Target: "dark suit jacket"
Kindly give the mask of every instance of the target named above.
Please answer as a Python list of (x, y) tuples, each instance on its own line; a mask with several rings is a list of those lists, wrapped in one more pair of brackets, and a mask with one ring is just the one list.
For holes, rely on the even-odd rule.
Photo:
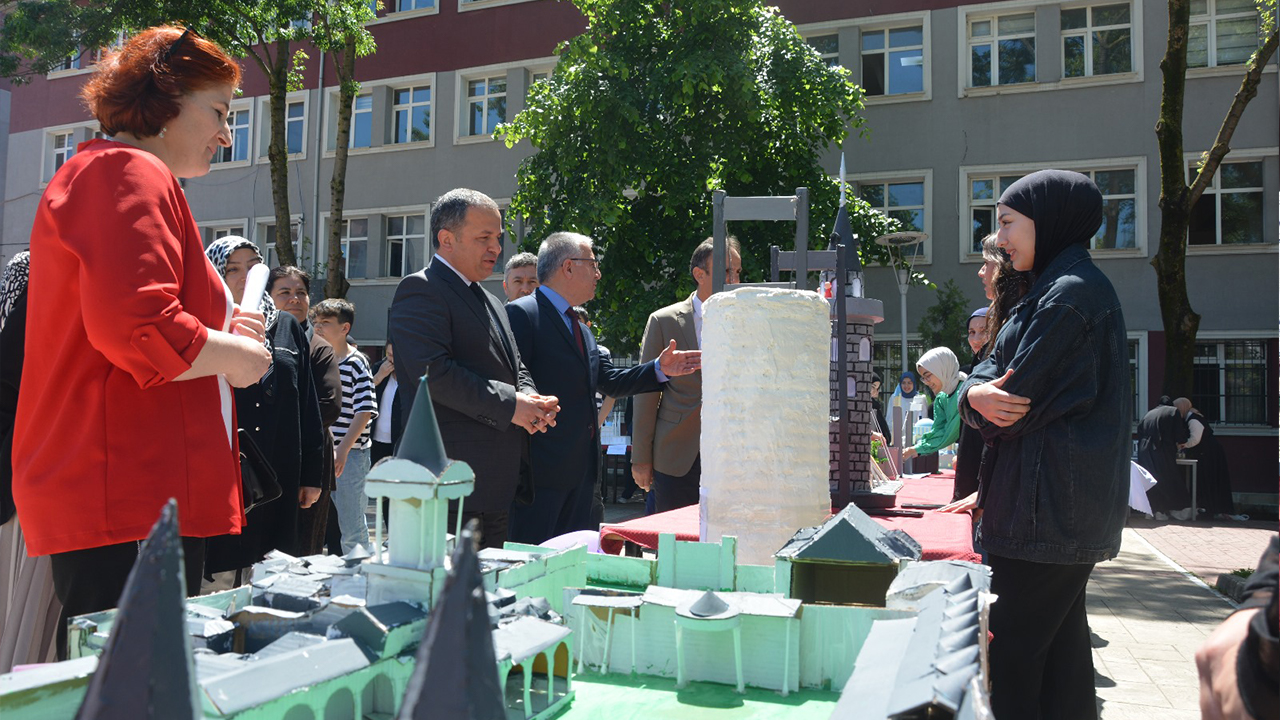
[(517, 391), (537, 393), (536, 387), (521, 361), (500, 303), (487, 290), (484, 294), (500, 326), (495, 332), (485, 308), (459, 276), (444, 263), (434, 259), (427, 268), (404, 278), (398, 286), (390, 311), (389, 336), (394, 344), (402, 407), (412, 409), (419, 380), (425, 372), (445, 448), (450, 458), (467, 462), (476, 474), (476, 491), (464, 501), (464, 510), (487, 512), (508, 512), (518, 483), (521, 457), (528, 439), (526, 430), (510, 423), (515, 413)]
[(530, 458), (534, 486), (568, 490), (586, 482), (594, 483), (597, 473), (597, 459), (599, 452), (599, 429), (595, 399), (597, 390), (614, 398), (661, 390), (654, 361), (626, 369), (615, 368), (607, 357), (601, 355), (590, 329), (580, 323), (587, 354), (583, 358), (566, 323), (542, 291), (506, 304), (507, 314), (522, 358), (542, 393), (557, 396), (560, 406), (555, 425), (544, 433), (535, 434), (530, 441)]

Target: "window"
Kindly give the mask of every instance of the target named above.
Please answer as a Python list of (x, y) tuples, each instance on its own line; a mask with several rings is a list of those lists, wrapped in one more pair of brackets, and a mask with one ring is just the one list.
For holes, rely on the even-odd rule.
[(75, 154), (76, 150), (74, 138), (74, 132), (55, 133), (53, 137), (53, 161), (52, 172), (55, 173)]
[(463, 109), (467, 135), (474, 136), (492, 135), (495, 127), (506, 120), (506, 75), (467, 80), (467, 100)]
[[(892, 338), (876, 338), (873, 344), (872, 358), (873, 370), (882, 378), (880, 397), (888, 421), (892, 423), (890, 398), (898, 385), (898, 381), (902, 374), (901, 340), (897, 337)], [(914, 361), (922, 356), (926, 349), (922, 341), (908, 339), (909, 369), (915, 375)], [(917, 390), (923, 389), (921, 384), (917, 382)], [(899, 432), (893, 433), (896, 442)]]
[[(275, 267), (281, 265), (276, 249), (276, 227), (273, 223), (265, 226), (265, 241), (259, 244), (261, 250), (265, 250), (266, 264), (270, 267)], [(296, 264), (301, 265), (303, 261), (301, 255), (301, 250), (299, 240), (299, 224), (291, 221), (290, 232)]]
[(387, 234), (386, 270), (385, 277), (402, 277), (424, 267), (426, 263), (425, 248), (425, 216), (421, 214), (393, 216), (387, 217)]
[(1197, 343), (1194, 360), (1192, 401), (1194, 406), (1203, 412), (1211, 423), (1247, 425), (1267, 425), (1267, 385), (1266, 340), (1228, 340), (1223, 341)]
[(1244, 162), (1222, 163), (1212, 182), (1192, 209), (1188, 233), (1188, 243), (1192, 245), (1233, 245), (1265, 242), (1263, 214), (1264, 198), (1262, 161)]
[(343, 220), (343, 228), (341, 242), (345, 276), (349, 278), (365, 278), (367, 267), (368, 224), (368, 218), (351, 218)]
[(1061, 10), (1061, 22), (1063, 41), (1063, 77), (1081, 77), (1132, 72), (1132, 30), (1129, 3), (1067, 9)]
[(533, 88), (536, 83), (549, 80), (551, 76), (551, 70), (544, 70), (542, 71), (532, 71), (530, 74), (530, 79), (526, 93), (526, 97), (530, 94)]
[(82, 65), (82, 54), (77, 51), (64, 59), (54, 71), (68, 71), (81, 69)]
[(1253, 0), (1191, 0), (1191, 14), (1188, 39), (1188, 67), (1210, 67), (1246, 63), (1259, 44), (1259, 15)]
[(811, 37), (806, 39), (807, 43), (817, 51), (826, 65), (830, 67), (839, 65), (839, 49), (838, 36), (834, 34)]
[(431, 140), (430, 118), (432, 89), (428, 87), (412, 87), (393, 90), (394, 143), (427, 142)]
[(435, 8), (435, 0), (396, 0), (396, 12), (405, 12), (415, 10), (423, 10)]
[(212, 159), (213, 163), (243, 162), (248, 160), (250, 143), (250, 114), (248, 109), (236, 109), (229, 112), (227, 120), (231, 133), (232, 143), (230, 147), (220, 147)]
[(969, 19), (970, 69), (970, 87), (982, 87), (1035, 81), (1035, 13)]
[(1131, 169), (1119, 169), (1115, 170), (1081, 171), (1095, 181), (1103, 196), (1103, 223), (1091, 241), (1090, 248), (1094, 250), (1107, 249), (1134, 249), (1137, 245), (1137, 231), (1136, 227), (1137, 213), (1137, 199), (1135, 183), (1135, 171)]
[(868, 31), (863, 31), (861, 37), (862, 84), (867, 94), (873, 96), (924, 92), (924, 61), (923, 26), (917, 26)]
[(288, 102), (286, 108), (286, 141), (288, 154), (295, 155), (303, 153), (305, 121), (305, 103), (301, 101)]
[(357, 95), (353, 102), (349, 147), (354, 148), (370, 147), (372, 143), (372, 120), (373, 100), (372, 95)]
[(211, 243), (219, 239), (232, 235), (241, 236), (246, 234), (242, 223), (217, 225), (206, 226), (202, 228), (202, 240), (206, 247)]
[(880, 183), (859, 181), (858, 185), (860, 197), (877, 210), (900, 222), (902, 231), (924, 231), (925, 199), (925, 183), (921, 180)]
[(974, 176), (969, 179), (970, 190), (971, 240), (970, 253), (981, 254), (983, 238), (997, 230), (995, 214), (995, 206), (1001, 194), (1014, 182), (1022, 177), (1021, 173), (995, 176)]

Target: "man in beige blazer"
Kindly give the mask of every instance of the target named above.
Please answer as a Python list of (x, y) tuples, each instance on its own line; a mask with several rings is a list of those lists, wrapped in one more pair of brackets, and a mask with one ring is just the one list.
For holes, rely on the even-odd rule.
[[(701, 370), (688, 375), (670, 378), (661, 392), (633, 396), (632, 475), (639, 487), (652, 493), (655, 499), (654, 510), (663, 512), (699, 502), (700, 457), (699, 450), (702, 393)], [(694, 250), (690, 267), (697, 289), (689, 298), (654, 312), (649, 317), (642, 341), (641, 362), (653, 360), (674, 340), (678, 350), (701, 350), (702, 304), (712, 293), (712, 241), (709, 237)], [(741, 270), (740, 246), (736, 237), (728, 236), (728, 258), (725, 285), (738, 284)]]

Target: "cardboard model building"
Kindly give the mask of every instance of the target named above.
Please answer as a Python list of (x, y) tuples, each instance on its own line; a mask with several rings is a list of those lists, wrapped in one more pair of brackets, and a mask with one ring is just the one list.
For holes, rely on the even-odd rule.
[[(594, 717), (588, 702), (579, 716), (573, 703), (615, 685), (600, 673), (666, 677), (681, 683), (717, 683), (731, 693), (756, 689), (818, 692), (833, 709), (859, 667), (894, 666), (883, 707), (965, 711), (985, 655), (983, 621), (985, 576), (958, 564), (938, 573), (918, 561), (919, 548), (908, 536), (885, 531), (853, 506), (822, 525), (799, 531), (767, 565), (739, 564), (737, 539), (730, 535), (715, 543), (681, 542), (663, 535), (656, 560), (518, 545), (476, 552), (466, 531), (449, 554), (447, 503), (464, 499), (475, 482), (469, 467), (445, 457), (424, 382), (397, 456), (372, 468), (368, 494), (389, 499), (393, 519), (387, 545), (372, 557), (290, 556), (275, 552), (255, 566), (251, 585), (182, 602), (181, 566), (171, 510), (149, 540), (118, 610), (73, 619), (73, 660), (0, 676), (0, 716), (7, 720), (70, 720), (83, 705), (83, 718), (117, 717), (112, 708), (130, 708), (124, 717), (280, 719), (462, 717), (505, 718)], [(894, 636), (910, 653), (872, 637), (885, 621), (911, 620), (914, 634)], [(669, 708), (675, 695), (642, 680), (641, 696)], [(699, 717), (703, 706), (689, 705), (687, 717)], [(948, 602), (931, 609), (945, 590)], [(133, 709), (144, 697), (147, 710)]]

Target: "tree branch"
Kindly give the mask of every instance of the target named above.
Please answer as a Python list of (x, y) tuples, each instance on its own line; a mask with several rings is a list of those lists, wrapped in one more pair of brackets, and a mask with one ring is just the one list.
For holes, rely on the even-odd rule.
[(1190, 187), (1187, 199), (1188, 207), (1193, 207), (1211, 182), (1223, 159), (1230, 150), (1229, 144), (1247, 105), (1256, 96), (1262, 73), (1280, 43), (1280, 36), (1274, 28), (1263, 44), (1250, 60), (1246, 73), (1227, 113), (1204, 163)]

